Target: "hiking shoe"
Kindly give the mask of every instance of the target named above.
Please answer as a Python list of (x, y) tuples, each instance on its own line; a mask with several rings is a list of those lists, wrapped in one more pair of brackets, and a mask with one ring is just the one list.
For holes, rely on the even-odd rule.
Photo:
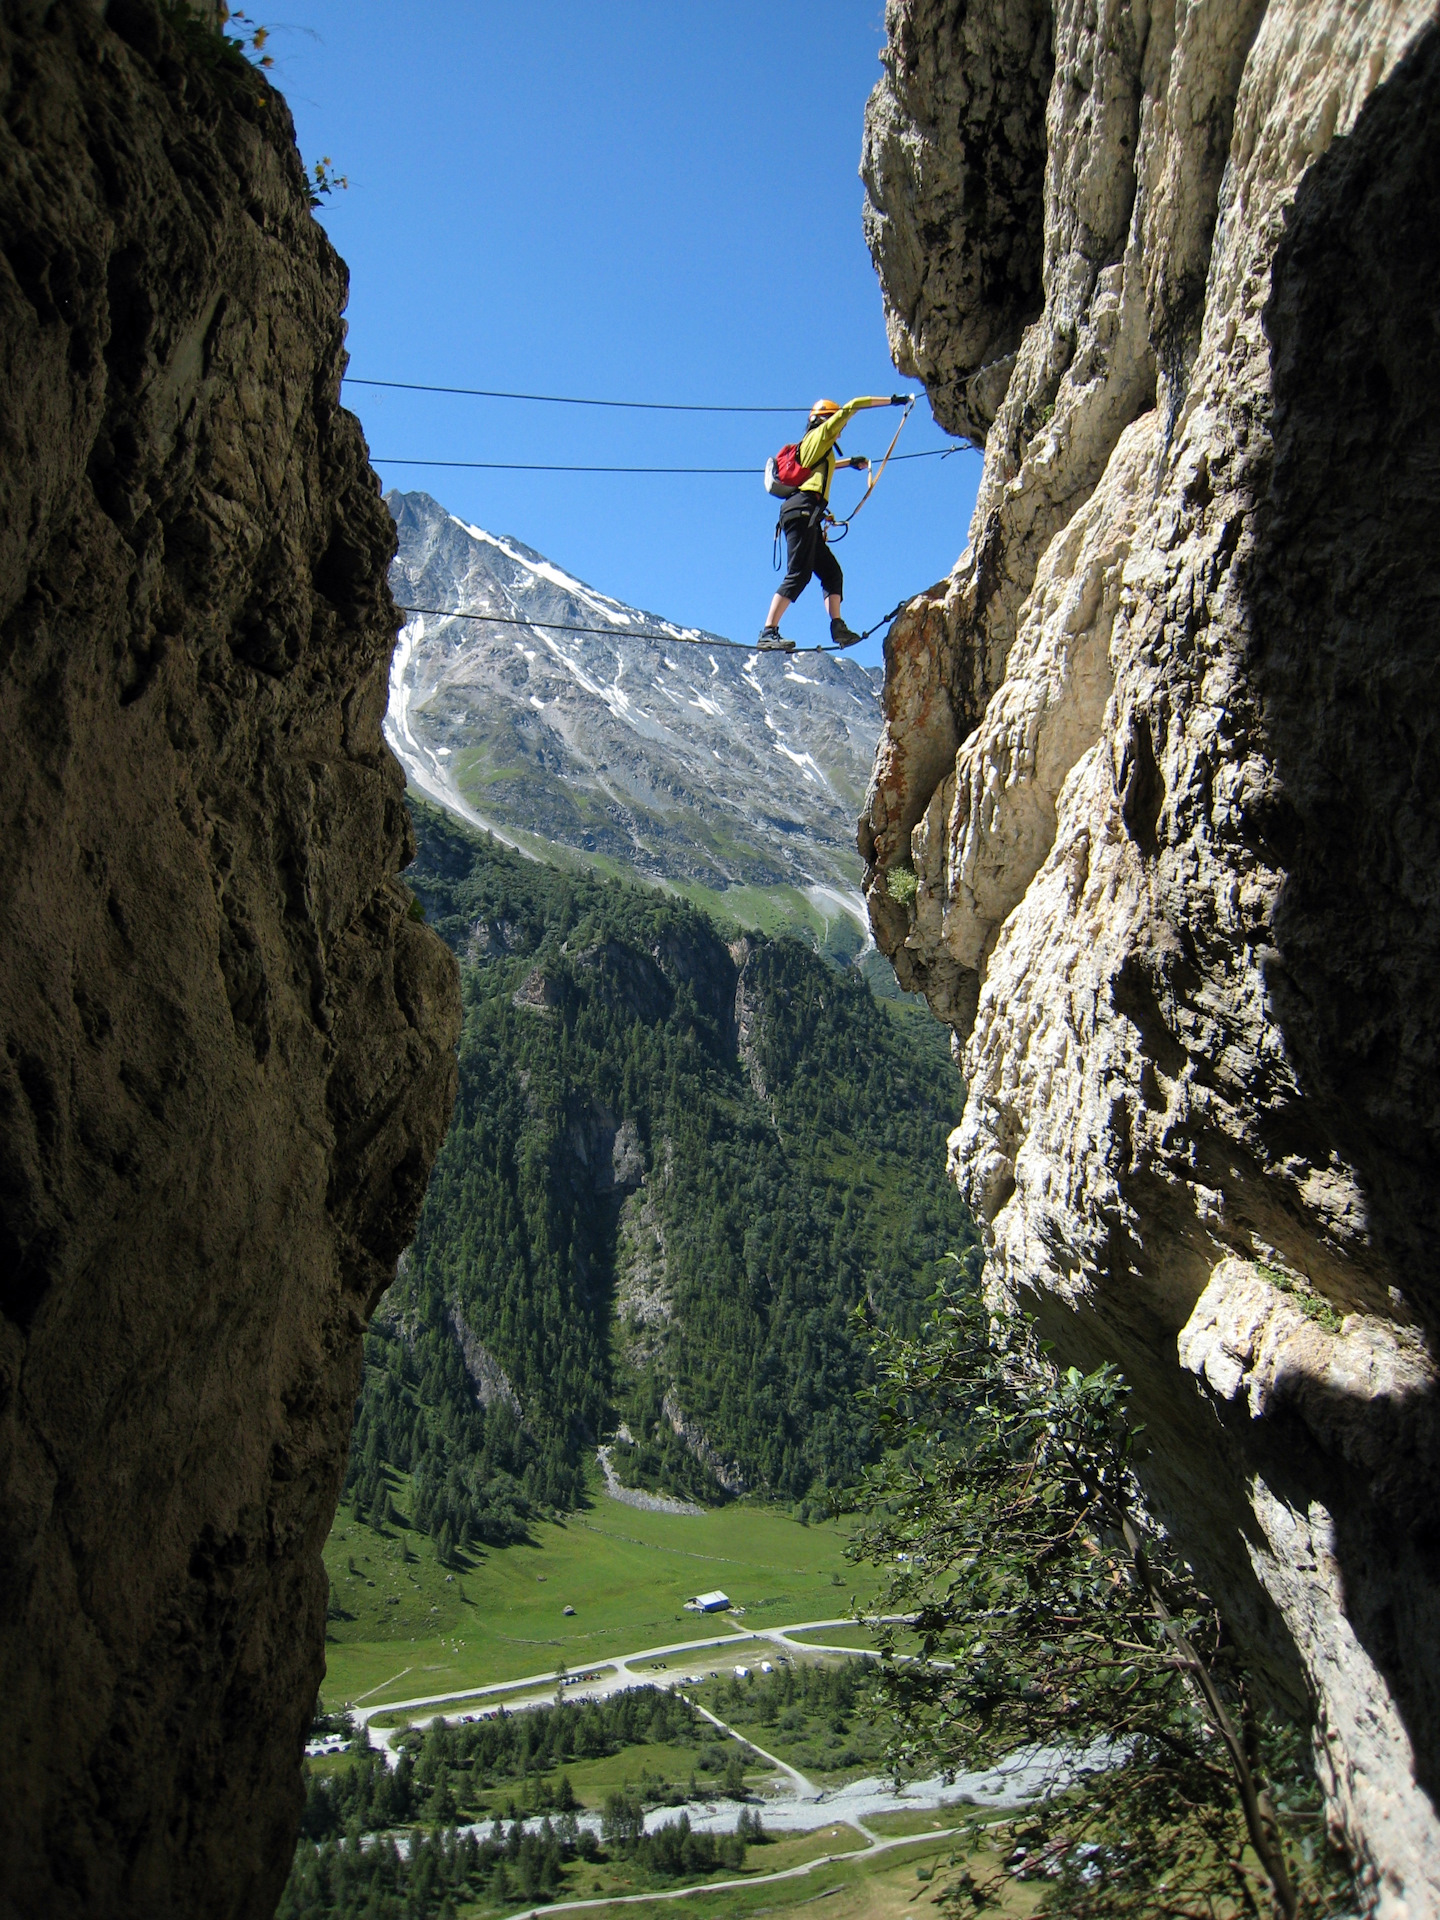
[(860, 641), (862, 636), (850, 629), (842, 617), (837, 617), (831, 620), (830, 634), (831, 640), (837, 648), (845, 648)]
[(764, 627), (757, 642), (757, 651), (779, 651), (792, 654), (796, 649), (796, 643), (782, 635), (776, 627)]

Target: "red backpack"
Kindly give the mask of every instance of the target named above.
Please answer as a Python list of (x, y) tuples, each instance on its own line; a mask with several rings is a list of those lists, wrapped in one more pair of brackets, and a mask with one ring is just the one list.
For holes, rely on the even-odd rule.
[(803, 465), (800, 460), (798, 445), (792, 443), (784, 446), (767, 461), (764, 484), (767, 492), (782, 499), (791, 497), (817, 469)]

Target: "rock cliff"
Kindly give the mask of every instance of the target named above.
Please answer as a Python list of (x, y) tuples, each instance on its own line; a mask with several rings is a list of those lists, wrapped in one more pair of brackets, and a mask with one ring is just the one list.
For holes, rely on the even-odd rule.
[(885, 71), (866, 116), (867, 226), (898, 366), (924, 379), (940, 422), (983, 443), (986, 463), (969, 544), (951, 576), (910, 605), (888, 640), (884, 731), (860, 835), (876, 940), (953, 1029), (969, 1095), (950, 1164), (986, 1231), (991, 1287), (1037, 1312), (1066, 1360), (1116, 1359), (1133, 1382), (1150, 1437), (1149, 1488), (1281, 1700), (1312, 1715), (1321, 1775), (1383, 1915), (1440, 1913), (1440, 1447), (1433, 1353), (1440, 1312), (1440, 1125), (1433, 1084), (1440, 1033), (1440, 745), (1433, 661), (1440, 599), (1437, 271), (1440, 267), (1440, 29), (1434, 4), (1385, 0), (889, 0)]
[(346, 273), (314, 221), (284, 104), (205, 21), (155, 0), (17, 0), (0, 11), (0, 833), (0, 1688), (0, 1911), (9, 1916), (269, 1916), (287, 1869), (299, 1812), (299, 1756), (322, 1668), (326, 1589), (320, 1554), (338, 1491), (360, 1365), (360, 1330), (408, 1238), (453, 1099), (456, 969), (395, 880), (412, 847), (400, 771), (380, 738), (396, 618), (384, 579), (395, 541), (357, 424), (338, 404)]

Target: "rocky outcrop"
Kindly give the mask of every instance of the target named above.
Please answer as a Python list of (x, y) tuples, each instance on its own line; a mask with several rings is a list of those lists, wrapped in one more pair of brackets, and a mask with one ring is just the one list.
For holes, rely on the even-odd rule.
[(445, 1311), (445, 1321), (461, 1352), (466, 1372), (480, 1407), (487, 1409), (500, 1402), (507, 1406), (517, 1422), (523, 1424), (523, 1409), (507, 1373), (469, 1325), (459, 1307), (452, 1304)]
[(1049, 0), (983, 0), (965, 7), (890, 9), (888, 83), (877, 90), (867, 115), (864, 163), (866, 236), (885, 286), (887, 327), (894, 362), (905, 375), (925, 381), (938, 420), (951, 432), (983, 439), (1004, 396), (1023, 332), (1044, 307), (1041, 273), (1044, 255), (1045, 106), (1053, 65)]
[(594, 976), (602, 1005), (648, 1025), (664, 1018), (674, 1001), (673, 989), (658, 963), (621, 940), (609, 939), (568, 956), (575, 972)]
[(667, 1135), (656, 1157), (656, 1166), (623, 1201), (617, 1227), (614, 1311), (623, 1336), (626, 1364), (639, 1368), (661, 1351), (663, 1331), (674, 1318), (674, 1305), (669, 1280), (664, 1216), (659, 1202), (672, 1174), (673, 1142)]
[(738, 1464), (726, 1460), (710, 1442), (699, 1423), (685, 1413), (673, 1387), (667, 1389), (662, 1399), (662, 1410), (674, 1433), (683, 1441), (692, 1455), (727, 1493), (737, 1496), (747, 1491), (747, 1482)]
[(765, 1011), (763, 991), (755, 977), (753, 962), (756, 949), (748, 937), (742, 935), (728, 947), (736, 972), (731, 1018), (738, 1057), (745, 1068), (757, 1100), (766, 1101), (769, 1097), (762, 1056)]
[(564, 1134), (562, 1165), (575, 1186), (600, 1194), (622, 1195), (640, 1185), (645, 1172), (644, 1150), (636, 1120), (630, 1117), (618, 1122), (606, 1106), (591, 1101), (575, 1112)]
[[(1281, 1701), (1312, 1714), (1321, 1774), (1381, 1914), (1440, 1912), (1440, 1575), (1434, 1522), (1440, 1467), (1433, 1350), (1440, 1314), (1440, 1135), (1432, 1089), (1440, 1032), (1440, 757), (1433, 676), (1440, 471), (1434, 207), (1440, 184), (1440, 17), (1430, 0), (1057, 0), (1052, 8), (889, 0), (886, 66), (866, 127), (868, 226), (899, 362), (924, 376), (943, 422), (984, 442), (986, 460), (969, 544), (952, 575), (902, 614), (887, 642), (886, 724), (860, 835), (875, 938), (954, 1029), (969, 1093), (950, 1164), (985, 1227), (991, 1287), (1037, 1312), (1065, 1360), (1117, 1359), (1133, 1383), (1149, 1439), (1148, 1486)], [(1043, 305), (1034, 287), (1035, 148), (1043, 139)]]
[(512, 1004), (519, 1010), (548, 1016), (560, 1006), (560, 983), (538, 967), (530, 972), (512, 994)]
[(13, 1916), (269, 1916), (285, 1876), (299, 1816), (301, 1748), (324, 1664), (324, 1541), (339, 1489), (366, 1319), (408, 1238), (453, 1099), (456, 969), (395, 879), (412, 849), (399, 772), (380, 736), (395, 616), (384, 581), (394, 537), (356, 422), (339, 407), (346, 273), (313, 219), (287, 112), (259, 75), (224, 52), (214, 26), (154, 0), (19, 2), (0, 13), (0, 808), (0, 1694), (0, 1911)]

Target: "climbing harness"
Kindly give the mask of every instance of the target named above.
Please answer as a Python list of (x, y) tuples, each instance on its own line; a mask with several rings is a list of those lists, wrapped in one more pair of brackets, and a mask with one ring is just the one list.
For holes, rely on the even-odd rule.
[(775, 526), (772, 547), (772, 570), (778, 572), (780, 568), (780, 545), (784, 522), (784, 514), (792, 501), (799, 499), (812, 503), (810, 507), (810, 519), (806, 530), (808, 538), (817, 525), (823, 529), (834, 520), (821, 494), (801, 495), (799, 489), (793, 488), (783, 498), (783, 505)]

